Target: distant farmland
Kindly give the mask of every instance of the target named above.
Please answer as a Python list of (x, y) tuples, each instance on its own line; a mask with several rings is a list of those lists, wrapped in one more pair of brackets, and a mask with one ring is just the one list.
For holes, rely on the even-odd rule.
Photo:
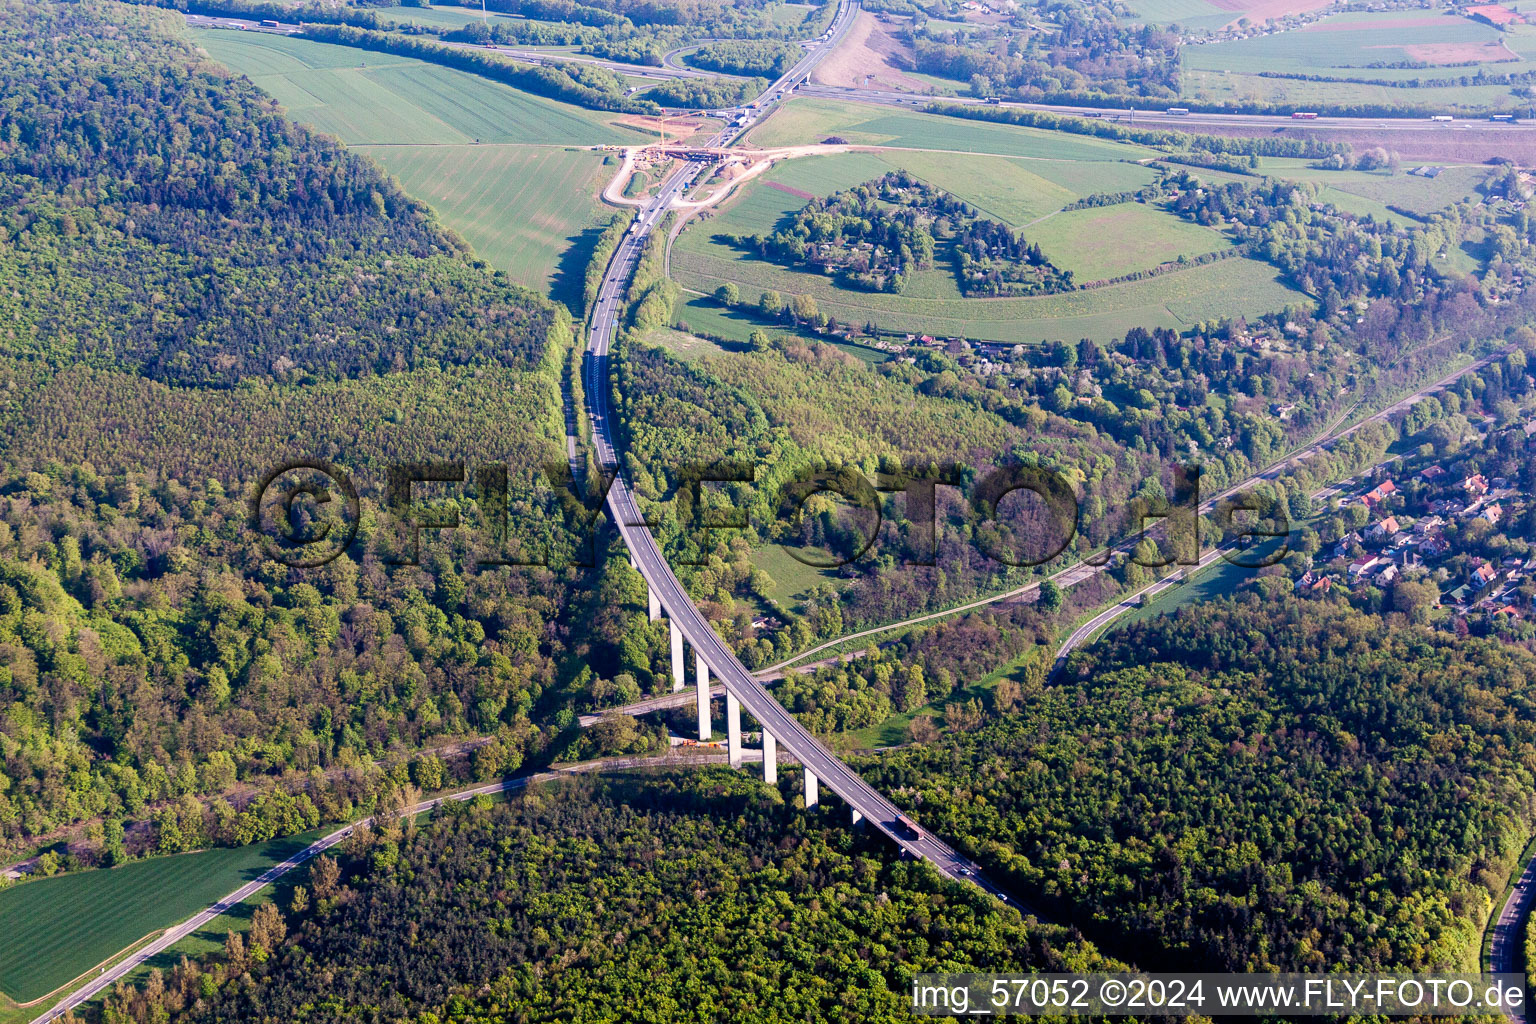
[(919, 113), (897, 112), (866, 104), (830, 100), (797, 98), (789, 101), (749, 134), (752, 144), (768, 147), (818, 141), (833, 134), (852, 143), (896, 147), (1082, 162), (1132, 160), (1152, 155), (1151, 149), (1069, 134)]
[(650, 138), (603, 114), (528, 94), (473, 75), (422, 62), (292, 37), (202, 29), (195, 38), (216, 60), (244, 73), (279, 100), (293, 118), (330, 133), (374, 159), (399, 179), (408, 193), (435, 209), (444, 223), (468, 240), (481, 258), (524, 285), (578, 310), (585, 259), (606, 216), (599, 198), (606, 171), (604, 154), (575, 148), (584, 145), (646, 141)]
[[(763, 291), (814, 295), (823, 313), (860, 327), (871, 321), (884, 331), (956, 335), (1009, 342), (1036, 343), (1048, 338), (1117, 339), (1135, 325), (1184, 329), (1205, 318), (1272, 311), (1308, 298), (1277, 279), (1274, 268), (1242, 257), (1180, 270), (1150, 279), (1073, 292), (1026, 298), (962, 298), (948, 265), (917, 272), (902, 295), (846, 290), (822, 275), (777, 265), (716, 241), (715, 235), (769, 233), (805, 203), (798, 197), (760, 181), (749, 185), (721, 211), (688, 227), (676, 241), (670, 263), (673, 278), (694, 295), (709, 295), (723, 282), (735, 282), (748, 305)], [(1134, 189), (1153, 180), (1155, 171), (1135, 162), (1042, 160), (990, 157), (972, 162), (941, 154), (886, 150), (789, 161), (771, 170), (767, 180), (823, 195), (901, 167), (1017, 226), (1085, 280), (1117, 276), (1230, 246), (1224, 234), (1135, 203), (1062, 213), (1061, 206), (1098, 191)], [(754, 325), (749, 310), (727, 318), (711, 316), (708, 329), (734, 340), (745, 340)], [(693, 302), (685, 315), (694, 326), (702, 326), (702, 302)], [(1091, 151), (1100, 157), (1130, 148), (1104, 144)]]
[[(1474, 81), (1480, 74), (1499, 75), (1536, 71), (1536, 25), (1515, 25), (1507, 31), (1439, 10), (1403, 9), (1393, 11), (1336, 13), (1300, 29), (1185, 46), (1181, 50), (1183, 96), (1208, 101), (1250, 101), (1322, 106), (1337, 104), (1408, 105), (1454, 112), (1526, 106), (1507, 86)], [(1141, 0), (1144, 6), (1204, 0)], [(1316, 76), (1333, 81), (1308, 81), (1275, 75)], [(1409, 87), (1380, 84), (1403, 83)]]
[(1096, 338), (1103, 341), (1116, 340), (1133, 326), (1166, 327), (1181, 331), (1204, 319), (1270, 311), (1311, 300), (1280, 280), (1272, 267), (1247, 258), (1236, 258), (1139, 281), (1034, 298), (974, 299), (933, 299), (844, 290), (815, 275), (794, 272), (753, 260), (735, 260), (691, 252), (674, 252), (673, 277), (686, 288), (705, 295), (727, 281), (735, 282), (749, 302), (762, 290), (774, 289), (787, 294), (809, 293), (817, 299), (821, 311), (859, 327), (872, 320), (881, 330), (952, 335), (1008, 342), (1037, 343), (1044, 339)]
[(192, 36), (217, 61), (245, 75), (277, 99), (291, 117), (352, 144), (460, 144), (484, 142), (578, 145), (645, 141), (646, 136), (616, 123), (611, 116), (528, 94), (480, 77), (416, 60), (293, 37), (222, 30), (194, 30)]
[(612, 168), (605, 168), (604, 155), (596, 151), (524, 146), (369, 146), (357, 148), (388, 168), (411, 195), (434, 208), (445, 225), (461, 233), (485, 261), (507, 272), (512, 279), (580, 312), (583, 267), (607, 214), (597, 195)]

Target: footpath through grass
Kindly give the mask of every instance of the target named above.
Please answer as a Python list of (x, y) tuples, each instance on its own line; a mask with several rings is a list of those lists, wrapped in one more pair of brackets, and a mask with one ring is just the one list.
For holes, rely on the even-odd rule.
[(219, 849), (140, 861), (107, 870), (87, 871), (18, 884), (0, 892), (0, 992), (22, 1003), (42, 998), (146, 937), (189, 917), (309, 844), (324, 830), (234, 849)]

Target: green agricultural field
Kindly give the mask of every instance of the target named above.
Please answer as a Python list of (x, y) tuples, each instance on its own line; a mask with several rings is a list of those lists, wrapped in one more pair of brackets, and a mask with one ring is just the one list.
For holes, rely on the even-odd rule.
[(114, 869), (83, 872), (29, 882), (0, 891), (0, 918), (7, 923), (0, 941), (0, 991), (21, 1002), (39, 999), (144, 939), (190, 916), (299, 850), (322, 833), (318, 832), (236, 849), (220, 849), (135, 862)]
[(1175, 260), (1229, 248), (1232, 242), (1221, 232), (1183, 219), (1155, 206), (1135, 202), (1063, 212), (1037, 222), (1025, 235), (1038, 244), (1054, 264), (1072, 271), (1077, 282), (1089, 282), (1123, 275)]
[(769, 147), (819, 142), (829, 136), (838, 136), (852, 143), (916, 149), (1084, 162), (1134, 160), (1153, 155), (1153, 151), (1143, 147), (1057, 132), (912, 112), (894, 112), (888, 108), (833, 100), (796, 98), (789, 101), (749, 134), (752, 144)]
[(642, 134), (616, 123), (611, 116), (528, 94), (474, 75), (415, 60), (288, 36), (206, 29), (192, 31), (193, 38), (216, 61), (247, 76), (276, 99), (292, 117), (351, 144), (466, 144), (478, 142), (578, 145), (645, 141)]
[(1120, 339), (1132, 326), (1165, 327), (1181, 331), (1202, 320), (1239, 315), (1255, 315), (1312, 300), (1279, 279), (1273, 267), (1248, 258), (1235, 258), (1137, 281), (1062, 294), (1028, 298), (938, 300), (844, 290), (816, 275), (795, 272), (722, 250), (726, 255), (674, 251), (673, 278), (695, 295), (708, 295), (725, 282), (733, 280), (748, 298), (769, 289), (788, 294), (808, 293), (817, 299), (821, 311), (841, 321), (858, 325), (873, 321), (883, 332), (899, 331), (1021, 343), (1089, 337), (1105, 342)]
[(550, 147), (472, 146), (364, 146), (357, 149), (376, 160), (398, 178), (409, 194), (433, 207), (444, 224), (466, 237), (481, 258), (507, 272), (512, 279), (580, 312), (584, 266), (607, 215), (599, 197), (603, 185), (617, 167), (608, 167), (601, 152)]
[(1257, 75), (1208, 71), (1186, 70), (1181, 75), (1181, 98), (1201, 102), (1241, 101), (1284, 104), (1299, 109), (1321, 108), (1334, 104), (1372, 103), (1387, 106), (1410, 105), (1463, 116), (1493, 109), (1525, 109), (1527, 101), (1515, 96), (1508, 85), (1478, 85), (1416, 88), (1408, 89), (1350, 82), (1312, 82), (1261, 77)]
[(1146, 165), (1125, 161), (1082, 162), (1070, 160), (1021, 159), (992, 156), (969, 156), (961, 161), (937, 152), (905, 151), (884, 154), (894, 164), (972, 204), (992, 218), (1021, 228), (1075, 200), (1094, 194), (1134, 191), (1155, 181), (1155, 171)]
[[(1267, 71), (1322, 74), (1341, 71), (1355, 77), (1410, 80), (1466, 74), (1463, 68), (1381, 68), (1368, 65), (1417, 61), (1431, 64), (1481, 60), (1487, 63), (1508, 62), (1514, 55), (1504, 46), (1501, 31), (1463, 17), (1418, 10), (1334, 15), (1300, 30), (1184, 47), (1180, 52), (1183, 67), (1193, 70), (1257, 73)], [(1520, 70), (1512, 65), (1497, 70)]]
[[(419, 26), (437, 30), (452, 30), (471, 22), (479, 22), (482, 18), (482, 13), (478, 6), (474, 9), (451, 6), (436, 6), (432, 7), (397, 7), (377, 9), (373, 12), (380, 20), (398, 24)], [(513, 20), (506, 15), (488, 12), (487, 20), (491, 22), (498, 20)]]
[(1132, 20), (1142, 23), (1160, 25), (1176, 24), (1189, 29), (1218, 29), (1242, 16), (1242, 12), (1222, 8), (1209, 0), (1132, 0), (1129, 6), (1133, 14)]
[(889, 171), (903, 169), (968, 202), (992, 218), (1021, 227), (1057, 211), (1073, 201), (1093, 194), (1135, 190), (1155, 180), (1155, 170), (1134, 162), (1078, 163), (1066, 160), (1034, 160), (989, 156), (957, 160), (941, 153), (905, 150), (885, 150), (799, 158), (782, 162), (730, 200), (724, 209), (691, 226), (683, 237), (695, 232), (768, 233), (807, 203), (806, 199), (787, 190), (823, 196), (879, 177)]
[[(1455, 81), (1448, 85), (1407, 88), (1357, 82), (1311, 82), (1260, 76), (1265, 71), (1408, 83), (1473, 78), (1484, 70), (1490, 74), (1525, 73), (1536, 69), (1536, 26), (1516, 26), (1506, 33), (1463, 17), (1422, 9), (1403, 9), (1394, 11), (1339, 13), (1296, 31), (1188, 46), (1181, 50), (1182, 96), (1197, 101), (1241, 101), (1287, 103), (1301, 107), (1362, 103), (1421, 106), (1455, 113), (1525, 105), (1507, 86)], [(1147, 3), (1177, 4), (1201, 0), (1143, 0)], [(1419, 66), (1375, 67), (1371, 64), (1411, 64)]]
[[(1212, 317), (1272, 311), (1307, 298), (1278, 280), (1270, 266), (1240, 258), (1120, 285), (1034, 298), (968, 299), (961, 297), (946, 267), (915, 274), (906, 294), (894, 295), (841, 289), (822, 275), (784, 268), (714, 240), (718, 234), (751, 234), (771, 231), (806, 200), (773, 187), (774, 182), (820, 195), (874, 176), (889, 166), (911, 166), (908, 152), (846, 154), (787, 162), (748, 186), (719, 212), (686, 228), (674, 243), (670, 273), (696, 300), (728, 281), (736, 283), (749, 304), (763, 291), (814, 295), (824, 313), (859, 326), (873, 320), (882, 330), (940, 334), (1023, 343), (1066, 337), (1120, 338), (1131, 326), (1183, 328)], [(1076, 195), (1039, 178), (1040, 196), (1015, 195), (1006, 209), (1014, 223), (1036, 221), (1025, 233), (1050, 251), (1047, 240), (1078, 266), (1127, 273), (1185, 255), (1214, 251), (1228, 243), (1220, 233), (1135, 204), (1135, 213), (1113, 207), (1045, 217)], [(695, 329), (743, 341), (755, 326), (749, 310), (721, 311), (711, 302), (694, 301), (678, 313)], [(936, 161), (920, 168), (927, 179), (962, 196), (986, 186), (974, 169), (951, 170)], [(1081, 235), (1052, 226), (1056, 218), (1068, 216)], [(1153, 173), (1138, 165), (1109, 164), (1135, 169), (1135, 185)], [(993, 191), (977, 200), (996, 206), (1008, 201)], [(1091, 272), (1089, 280), (1112, 275)]]

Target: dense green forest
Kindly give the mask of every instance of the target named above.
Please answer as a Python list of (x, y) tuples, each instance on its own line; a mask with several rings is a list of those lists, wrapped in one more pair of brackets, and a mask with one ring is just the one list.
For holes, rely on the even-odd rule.
[[(542, 569), (475, 569), (518, 544), (491, 545), (478, 528), (502, 519), (474, 480), (421, 494), (478, 531), (424, 531), (419, 565), (405, 565), (411, 535), (381, 503), (388, 463), (453, 460), (506, 466), (509, 530), (532, 546), (555, 545), (564, 525), (550, 497), (530, 489), (536, 467), (564, 461), (557, 375), (571, 332), (562, 312), (479, 262), (370, 164), (282, 118), (271, 100), (203, 60), (178, 38), (179, 14), (98, 3), (7, 3), (0, 6), (0, 303), (6, 343), (0, 378), (0, 847), (11, 852), (85, 824), (84, 856), (115, 859), (126, 823), (129, 852), (243, 835), (231, 816), (269, 786), (300, 794), (326, 819), (369, 807), (384, 777), (375, 757), (402, 763), (416, 747), (500, 733), (473, 773), (493, 774), (544, 748), (547, 735), (532, 723), (570, 704), (566, 618), (574, 575)], [(299, 572), (271, 560), (248, 524), (247, 501), (263, 473), (291, 458), (329, 459), (351, 475), (362, 498), (358, 543), (324, 568)], [(130, 827), (176, 805), (180, 839)]]
[(720, 771), (573, 781), (519, 795), (510, 804), (449, 806), (428, 825), (364, 834), (347, 845), (339, 874), (321, 868), (304, 901), (308, 908), (281, 927), (264, 926), (261, 956), (243, 945), (150, 983), (156, 996), (122, 994), (108, 999), (107, 1024), (161, 1020), (201, 1022), (607, 1020), (627, 1006), (635, 1019), (675, 1021), (895, 1021), (909, 1019), (910, 980), (918, 972), (1114, 969), (1067, 929), (1024, 923), (1016, 912), (968, 885), (946, 882), (921, 863), (894, 859), (882, 836), (835, 826), (824, 811), (795, 811), (775, 792), (740, 774)]
[(1532, 830), (1536, 724), (1530, 692), (1536, 659), (1526, 650), (1382, 620), (1333, 603), (1250, 597), (1198, 605), (1120, 631), (1074, 655), (1062, 679), (1045, 687), (1021, 677), (1018, 711), (929, 747), (912, 747), (862, 764), (867, 778), (1020, 889), (1113, 950), (1134, 951), (1143, 966), (1245, 970), (1455, 966), (1475, 970), (1484, 920)]

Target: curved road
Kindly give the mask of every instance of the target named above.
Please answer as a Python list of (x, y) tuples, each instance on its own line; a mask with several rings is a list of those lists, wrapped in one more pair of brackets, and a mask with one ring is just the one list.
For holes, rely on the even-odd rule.
[[(1201, 513), (1210, 512), (1217, 502), (1260, 480), (1274, 479), (1286, 467), (1334, 444), (1369, 423), (1381, 421), (1396, 413), (1405, 411), (1422, 398), (1443, 390), (1460, 377), (1482, 368), (1509, 353), (1508, 347), (1499, 349), (1399, 400), (1337, 433), (1330, 432), (1262, 473), (1213, 497), (1199, 506)], [(1085, 643), (1104, 625), (1135, 607), (1142, 596), (1153, 596), (1171, 587), (1182, 577), (1208, 566), (1225, 553), (1236, 548), (1235, 542), (1216, 546), (1201, 556), (1197, 565), (1183, 566), (1152, 584), (1099, 613), (1076, 629), (1058, 649), (1053, 671), (1061, 670), (1070, 652)], [(1341, 489), (1341, 485), (1330, 485), (1310, 495), (1314, 500), (1330, 498)], [(1398, 456), (1392, 456), (1367, 468), (1373, 469), (1397, 460)], [(1094, 571), (1105, 571), (1103, 566)]]
[[(841, 644), (968, 612), (988, 605), (1024, 596), (1037, 590), (1043, 582), (1050, 581), (1064, 588), (1072, 586), (1103, 570), (1113, 553), (1130, 553), (1141, 539), (1139, 535), (1114, 547), (1101, 550), (1049, 576), (1009, 590), (974, 600), (958, 606), (871, 628), (833, 639), (809, 648), (787, 660), (762, 670), (762, 674), (777, 672), (806, 658)], [(1320, 450), (1325, 450), (1367, 424), (1406, 410), (1422, 398), (1443, 390), (1463, 375), (1476, 371), (1511, 352), (1506, 346), (1394, 402), (1383, 409), (1340, 431), (1330, 428), (1320, 436), (1268, 467), (1201, 503), (1201, 512), (1209, 511), (1216, 502), (1232, 496), (1260, 481), (1276, 479), (1286, 468)], [(1075, 647), (1084, 639), (1079, 636), (1075, 642), (1068, 640)], [(1313, 497), (1330, 493), (1331, 487)]]
[[(939, 872), (953, 879), (970, 880), (1002, 901), (1018, 902), (981, 874), (977, 865), (924, 830), (913, 836), (898, 824), (899, 809), (842, 762), (788, 713), (718, 637), (671, 570), (644, 519), (620, 466), (608, 404), (608, 352), (623, 313), (623, 293), (648, 235), (702, 174), (706, 165), (691, 162), (678, 169), (640, 210), (632, 228), (606, 270), (592, 318), (585, 372), (586, 395), (599, 464), (614, 477), (607, 496), (608, 511), (634, 562), (668, 615), (715, 677), (755, 720), (810, 772), (906, 852), (930, 861)], [(731, 145), (787, 95), (791, 84), (806, 76), (826, 50), (841, 38), (858, 9), (857, 0), (842, 0), (828, 35), (796, 65), (764, 91), (742, 125), (723, 130), (707, 144), (711, 148)]]
[[(356, 828), (370, 825), (374, 819), (368, 818), (338, 828), (173, 928), (69, 994), (30, 1023), (47, 1024), (105, 991), (145, 962), (174, 945), (278, 879), (346, 839)], [(579, 763), (531, 775), (502, 780), (441, 796), (414, 804), (403, 816), (428, 812), (447, 802), (467, 801), (475, 797), (517, 790), (566, 775), (617, 771), (671, 764), (718, 763), (725, 759), (724, 753), (707, 752), (689, 755), (665, 755), (653, 758), (616, 758)]]

